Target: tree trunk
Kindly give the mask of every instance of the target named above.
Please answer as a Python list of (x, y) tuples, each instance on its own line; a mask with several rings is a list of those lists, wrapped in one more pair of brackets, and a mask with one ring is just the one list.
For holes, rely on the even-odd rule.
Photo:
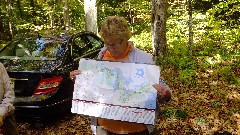
[(191, 0), (188, 0), (188, 8), (189, 22), (188, 24), (189, 28), (189, 41), (188, 45), (189, 55), (191, 58), (192, 54), (192, 50), (193, 40), (193, 36), (192, 21), (192, 9)]
[(70, 26), (70, 18), (69, 13), (68, 0), (64, 0), (63, 3), (63, 10), (64, 22), (65, 30), (67, 31), (71, 29)]
[[(3, 21), (1, 15), (0, 16), (0, 49), (2, 47), (1, 44), (1, 40), (3, 40), (5, 36), (4, 31)], [(0, 10), (0, 15), (1, 13), (1, 8)]]
[[(0, 35), (4, 33), (4, 28), (3, 21), (1, 15), (0, 16)], [(0, 15), (1, 13), (1, 8), (0, 10)], [(0, 38), (1, 40), (1, 36)]]
[(49, 23), (45, 25), (50, 25), (50, 28), (53, 29), (54, 29), (54, 22), (53, 17), (53, 13), (55, 9), (55, 4), (57, 4), (51, 1), (48, 1), (47, 4), (50, 5), (48, 11), (47, 10), (48, 14), (48, 16), (47, 23)]
[(167, 11), (167, 7), (168, 5), (167, 0), (152, 0), (152, 5), (151, 22), (152, 42), (153, 49), (154, 55), (154, 60), (157, 60), (157, 58), (161, 58), (165, 56), (167, 52), (166, 34), (166, 27)]
[(85, 26), (86, 24), (85, 30), (88, 31), (92, 32), (96, 34), (98, 33), (97, 22), (97, 13), (96, 0), (84, 0), (84, 4), (85, 18)]
[(36, 25), (36, 18), (35, 20), (36, 14), (35, 7), (34, 0), (30, 0), (31, 11), (31, 15), (33, 19), (33, 24)]
[(13, 29), (12, 14), (12, 4), (10, 0), (6, 0), (6, 7), (7, 13), (7, 17), (9, 21), (8, 23), (9, 31), (6, 33), (10, 33), (9, 34), (10, 41), (13, 37)]
[(49, 12), (48, 16), (49, 24), (50, 22), (50, 27), (53, 28), (53, 23), (52, 12)]
[(134, 26), (133, 28), (134, 23), (135, 19), (134, 21), (134, 8), (133, 10), (131, 6), (129, 2), (128, 15), (129, 21), (132, 27), (132, 33), (134, 30)]
[(23, 17), (22, 13), (20, 0), (17, 0), (17, 5), (20, 15), (21, 19), (23, 19)]

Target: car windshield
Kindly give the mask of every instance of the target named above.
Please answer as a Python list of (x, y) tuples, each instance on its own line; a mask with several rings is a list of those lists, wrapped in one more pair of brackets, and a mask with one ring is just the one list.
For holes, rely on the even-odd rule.
[(18, 57), (16, 58), (20, 59), (36, 59), (40, 58), (51, 59), (53, 60), (60, 56), (64, 51), (67, 43), (67, 41), (63, 39), (57, 38), (40, 38), (42, 39), (34, 38), (28, 38), (24, 39), (19, 39), (12, 42), (3, 48), (0, 52), (0, 58), (3, 59), (10, 59)]

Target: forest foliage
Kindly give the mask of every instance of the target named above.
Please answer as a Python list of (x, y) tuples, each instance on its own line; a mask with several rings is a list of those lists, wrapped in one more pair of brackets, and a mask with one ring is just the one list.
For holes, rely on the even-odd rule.
[[(240, 35), (240, 0), (192, 0), (193, 32), (193, 38), (192, 55), (190, 58), (188, 45), (189, 21), (187, 0), (168, 0), (167, 37), (168, 52), (164, 59), (156, 61), (156, 64), (161, 66), (161, 71), (162, 77), (173, 90), (173, 97), (171, 103), (162, 106), (163, 112), (159, 119), (159, 129), (168, 133), (179, 131), (179, 133), (195, 133), (204, 134), (211, 133), (218, 130), (227, 130), (233, 134), (240, 134)], [(13, 1), (7, 0), (0, 0), (1, 3), (0, 8), (0, 42), (2, 47), (11, 40), (11, 37), (15, 37), (25, 33), (30, 33), (53, 34), (57, 35), (61, 33), (70, 34), (79, 32), (84, 30), (85, 26), (83, 0), (68, 0), (69, 7), (71, 31), (65, 31), (63, 16), (62, 1), (54, 0), (17, 0)], [(131, 28), (133, 35), (132, 40), (136, 46), (148, 52), (152, 53), (151, 36), (151, 0), (97, 0), (98, 14), (98, 28), (105, 16), (116, 15), (124, 16), (127, 20)], [(11, 22), (12, 27), (8, 27)]]

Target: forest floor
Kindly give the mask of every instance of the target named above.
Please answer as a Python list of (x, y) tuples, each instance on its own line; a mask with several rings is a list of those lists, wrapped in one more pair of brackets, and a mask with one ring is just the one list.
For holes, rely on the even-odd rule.
[(220, 132), (227, 131), (235, 135), (240, 135), (240, 84), (231, 84), (227, 83), (222, 79), (212, 75), (212, 71), (204, 72), (198, 71), (197, 78), (188, 81), (195, 81), (187, 84), (194, 84), (194, 86), (192, 87), (183, 83), (179, 81), (178, 73), (174, 70), (170, 68), (171, 69), (166, 70), (161, 73), (163, 79), (168, 81), (167, 83), (173, 91), (173, 96), (171, 102), (161, 106), (164, 115), (159, 116), (158, 122), (158, 126), (157, 126), (163, 135), (172, 134), (183, 135), (187, 134), (188, 135), (194, 134), (205, 135), (211, 135), (218, 130)]
[[(226, 84), (223, 80), (214, 78), (211, 74), (211, 72), (207, 73), (199, 73), (195, 79), (194, 86), (184, 85), (184, 83), (180, 82), (178, 78), (179, 75), (173, 69), (169, 69), (161, 73), (162, 77), (173, 91), (172, 99), (169, 103), (161, 105), (162, 113), (158, 118), (157, 122), (157, 126), (161, 135), (211, 135), (217, 131), (221, 132), (226, 131), (230, 132), (233, 135), (240, 135), (240, 86), (235, 84)], [(62, 118), (45, 123), (41, 122), (35, 122), (31, 123), (27, 122), (17, 122), (18, 126), (19, 133), (22, 135), (74, 135), (91, 135), (88, 117), (81, 115), (74, 115), (72, 114)]]
[(49, 120), (42, 121), (38, 120), (17, 120), (17, 125), (18, 131), (20, 135), (92, 135), (91, 129), (90, 126), (89, 118), (83, 115), (71, 114), (67, 114), (67, 115)]

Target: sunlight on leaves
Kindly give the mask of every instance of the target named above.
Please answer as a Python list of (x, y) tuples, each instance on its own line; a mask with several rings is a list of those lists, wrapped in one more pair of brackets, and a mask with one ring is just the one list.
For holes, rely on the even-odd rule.
[(236, 102), (239, 102), (240, 104), (240, 93), (236, 91), (230, 91), (227, 96), (230, 100), (232, 100)]
[(213, 57), (207, 57), (206, 60), (207, 62), (213, 65), (214, 64), (220, 63), (222, 60), (220, 55), (218, 54), (217, 54)]

